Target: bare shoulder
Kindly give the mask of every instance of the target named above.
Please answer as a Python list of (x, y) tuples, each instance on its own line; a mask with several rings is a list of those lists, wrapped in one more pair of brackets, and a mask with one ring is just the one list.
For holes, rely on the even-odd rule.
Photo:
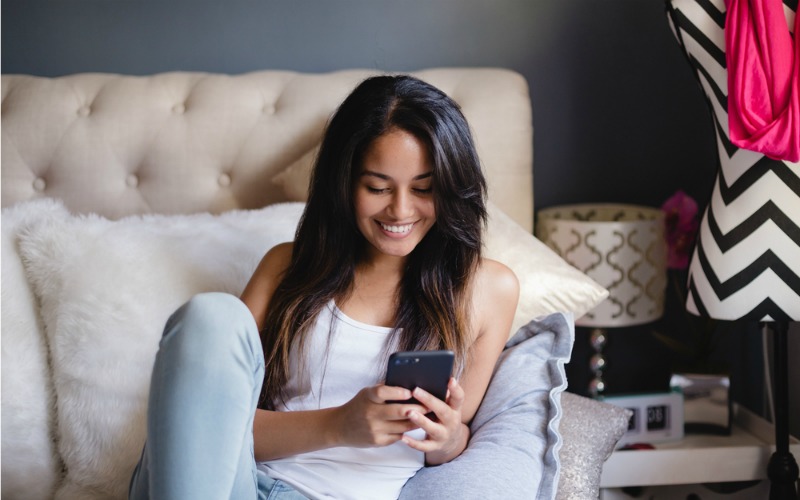
[(500, 338), (505, 342), (518, 304), (520, 286), (516, 274), (507, 266), (497, 261), (483, 258), (476, 273), (473, 291), (473, 309), (477, 323), (477, 331), (479, 336), (487, 334)]
[(263, 261), (278, 269), (273, 269), (282, 273), (288, 266), (291, 261), (293, 246), (293, 242), (285, 242), (274, 246), (265, 254)]
[(285, 242), (272, 247), (264, 256), (254, 272), (252, 279), (275, 281), (274, 286), (277, 282), (289, 266), (291, 261), (293, 246), (293, 242)]
[(488, 295), (487, 299), (493, 296), (495, 300), (502, 300), (504, 301), (513, 300), (516, 306), (519, 294), (519, 282), (515, 273), (506, 265), (498, 261), (484, 258), (479, 265), (476, 276), (476, 292), (480, 295)]
[(266, 314), (266, 309), (274, 291), (291, 262), (293, 242), (277, 244), (267, 252), (260, 262), (241, 295), (241, 300), (246, 304), (253, 314), (259, 329), (263, 326), (263, 322)]

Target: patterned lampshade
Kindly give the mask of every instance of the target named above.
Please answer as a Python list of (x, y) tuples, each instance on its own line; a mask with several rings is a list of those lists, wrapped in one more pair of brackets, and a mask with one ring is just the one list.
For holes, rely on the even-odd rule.
[(617, 327), (639, 325), (657, 320), (663, 314), (666, 283), (666, 245), (663, 214), (659, 209), (633, 205), (609, 204), (583, 204), (553, 207), (539, 211), (536, 235), (568, 262), (609, 290), (610, 297), (576, 321), (576, 325), (596, 327)]

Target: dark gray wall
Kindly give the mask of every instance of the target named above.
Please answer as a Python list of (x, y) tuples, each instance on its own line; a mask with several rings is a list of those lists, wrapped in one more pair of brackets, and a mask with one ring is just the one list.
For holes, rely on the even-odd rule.
[[(237, 73), (265, 69), (288, 69), (313, 72), (358, 67), (403, 71), (438, 66), (500, 66), (520, 71), (529, 82), (534, 114), (535, 208), (564, 203), (611, 201), (658, 206), (677, 189), (683, 189), (704, 204), (709, 195), (716, 167), (710, 116), (703, 96), (667, 24), (662, 0), (87, 0), (4, 0), (2, 6), (2, 72), (53, 76), (90, 71), (142, 74), (178, 70)], [(619, 354), (625, 358), (654, 359), (635, 351), (634, 338)], [(584, 346), (576, 344), (576, 358)]]
[(658, 205), (679, 187), (701, 200), (707, 198), (715, 170), (710, 114), (666, 22), (663, 0), (267, 0), (137, 0), (4, 0), (2, 7), (2, 71), (51, 76), (86, 71), (144, 74), (178, 69), (236, 73), (273, 68), (314, 71), (359, 67), (404, 71), (436, 66), (501, 66), (520, 71), (529, 81), (534, 111), (535, 203), (537, 208), (563, 203), (609, 201)]

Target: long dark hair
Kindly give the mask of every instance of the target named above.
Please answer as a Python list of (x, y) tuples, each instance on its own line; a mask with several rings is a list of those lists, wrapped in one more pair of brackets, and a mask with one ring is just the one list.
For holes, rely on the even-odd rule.
[(345, 99), (329, 122), (312, 175), (307, 203), (296, 233), (291, 262), (272, 296), (261, 336), (266, 365), (261, 405), (267, 409), (284, 400), (284, 387), (289, 375), (289, 355), (292, 348), (304, 349), (306, 337), (321, 309), (331, 300), (343, 300), (351, 292), (355, 270), (367, 243), (356, 225), (353, 206), (353, 188), (361, 169), (362, 159), (371, 142), (391, 130), (400, 129), (412, 134), (427, 146), (433, 166), (432, 181), (436, 222), (409, 256), (400, 286), (394, 326), (400, 350), (452, 349), (456, 354), (456, 371), (463, 367), (468, 349), (470, 301), (468, 288), (481, 256), (482, 230), (486, 221), (486, 186), (468, 124), (457, 104), (439, 89), (414, 77), (385, 75), (366, 79)]

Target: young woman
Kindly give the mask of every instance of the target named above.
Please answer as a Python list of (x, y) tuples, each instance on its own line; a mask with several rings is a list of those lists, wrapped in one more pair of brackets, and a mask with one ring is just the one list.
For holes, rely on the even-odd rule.
[[(500, 263), (481, 258), (482, 230), (485, 220), (485, 183), (467, 124), (456, 103), (434, 87), (409, 76), (377, 76), (362, 82), (342, 104), (328, 125), (313, 174), (308, 201), (293, 243), (278, 245), (265, 255), (239, 300), (224, 294), (200, 294), (180, 309), (168, 322), (154, 368), (148, 415), (148, 440), (131, 485), (131, 498), (396, 498), (404, 483), (424, 464), (435, 465), (455, 459), (468, 445), (469, 423), (483, 398), (496, 361), (507, 338), (518, 299), (518, 283), (512, 271)], [(449, 349), (456, 353), (456, 368), (444, 402), (417, 388), (412, 395), (420, 404), (388, 403), (411, 398), (411, 390), (383, 385), (388, 354), (395, 351)]]

